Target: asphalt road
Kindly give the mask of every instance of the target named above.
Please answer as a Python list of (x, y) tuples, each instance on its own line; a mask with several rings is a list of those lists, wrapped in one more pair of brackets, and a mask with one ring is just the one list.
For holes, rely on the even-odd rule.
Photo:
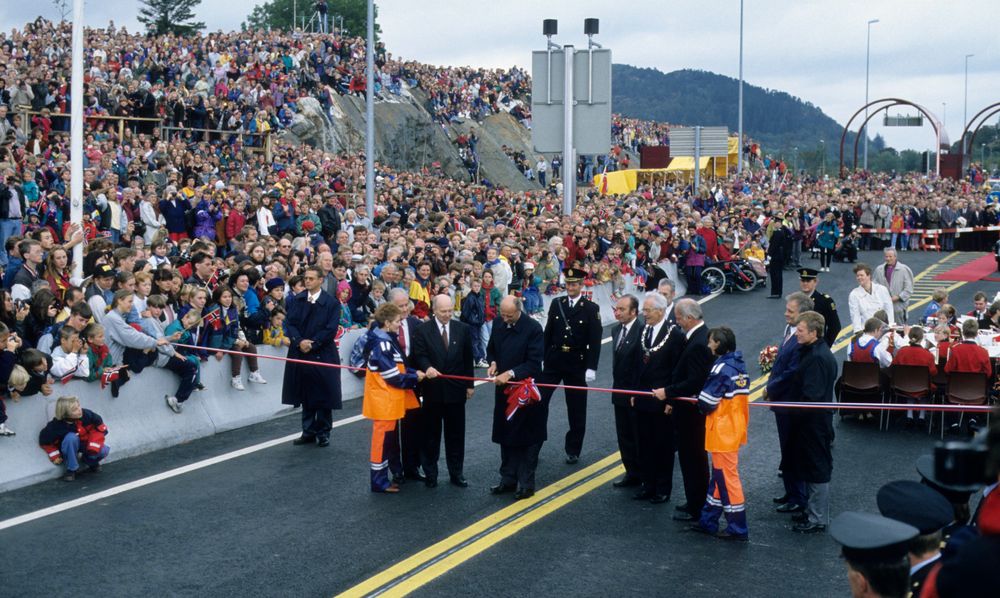
[[(617, 451), (608, 396), (590, 393), (588, 430), (580, 465), (568, 466), (562, 460), (562, 438), (567, 426), (561, 393), (553, 399), (549, 430), (538, 471), (539, 502), (505, 520), (511, 498), (490, 496), (487, 489), (497, 479), (499, 449), (489, 441), (492, 387), (478, 388), (467, 415), (466, 489), (407, 484), (398, 496), (375, 495), (368, 492), (368, 422), (354, 421), (335, 428), (330, 448), (294, 447), (286, 442), (12, 526), (10, 519), (297, 432), (298, 414), (108, 465), (103, 473), (71, 484), (54, 481), (0, 495), (0, 592), (6, 596), (57, 596), (97, 593), (110, 596), (332, 596), (351, 588), (485, 519), (485, 530), (425, 566), (400, 568), (377, 579), (396, 584), (387, 592), (434, 596), (612, 595), (630, 593), (706, 596), (845, 595), (848, 590), (837, 547), (827, 534), (804, 537), (791, 533), (788, 518), (773, 511), (770, 498), (782, 492), (775, 470), (778, 451), (773, 419), (766, 409), (752, 409), (749, 445), (741, 451), (741, 474), (747, 498), (751, 543), (734, 546), (687, 532), (669, 518), (680, 495), (660, 506), (629, 500), (630, 491), (614, 490), (607, 482), (617, 476), (613, 457), (605, 467), (596, 464)], [(875, 426), (838, 422), (831, 511), (874, 510), (877, 486), (892, 479), (917, 479), (913, 465), (918, 456), (930, 451), (936, 438), (919, 433), (879, 432)], [(749, 362), (781, 333), (784, 301), (768, 300), (764, 289), (748, 294), (719, 296), (704, 305), (708, 325), (731, 325)], [(843, 312), (854, 281), (847, 265), (834, 264), (834, 272), (821, 276), (820, 289), (831, 294)], [(952, 290), (952, 301), (967, 312), (976, 289), (996, 294), (1000, 283), (968, 283)], [(904, 252), (900, 258), (918, 273), (945, 255)], [(610, 386), (609, 345), (605, 345), (597, 385)], [(360, 402), (353, 401), (335, 417), (343, 419), (358, 415)], [(785, 293), (797, 289), (795, 273), (786, 272)], [(959, 255), (934, 271), (941, 272), (967, 258)], [(930, 275), (917, 289), (956, 283), (930, 283)], [(559, 482), (582, 471), (592, 477)], [(682, 489), (678, 467), (674, 488)]]

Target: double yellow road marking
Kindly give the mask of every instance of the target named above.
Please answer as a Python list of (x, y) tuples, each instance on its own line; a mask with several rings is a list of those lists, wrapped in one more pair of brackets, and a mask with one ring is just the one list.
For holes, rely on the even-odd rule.
[(625, 472), (617, 452), (542, 489), (531, 498), (516, 502), (396, 564), (375, 576), (341, 593), (337, 597), (382, 596), (405, 596), (510, 536), (606, 483)]

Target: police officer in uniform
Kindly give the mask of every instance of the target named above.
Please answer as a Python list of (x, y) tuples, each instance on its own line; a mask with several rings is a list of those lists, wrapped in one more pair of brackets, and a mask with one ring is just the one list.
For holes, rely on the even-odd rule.
[(848, 579), (852, 596), (889, 597), (899, 598), (908, 595), (910, 566), (907, 554), (910, 542), (918, 536), (919, 530), (911, 525), (879, 515), (856, 512), (843, 512), (833, 520), (830, 531), (833, 539), (842, 545), (842, 555), (848, 570)]
[(822, 315), (825, 321), (824, 339), (831, 350), (841, 330), (841, 324), (834, 301), (828, 294), (822, 293), (816, 289), (818, 282), (818, 270), (811, 268), (799, 268), (798, 272), (800, 276), (800, 288), (814, 303), (814, 311)]
[[(585, 274), (581, 269), (569, 268), (565, 273), (567, 296), (555, 299), (549, 307), (547, 323), (544, 329), (544, 342), (545, 348), (543, 372), (538, 381), (545, 384), (562, 384), (582, 387), (595, 380), (600, 355), (602, 330), (599, 308), (595, 303), (581, 296), (582, 282)], [(585, 433), (587, 394), (586, 390), (575, 390), (565, 389), (569, 427), (565, 440), (566, 463), (573, 464), (578, 462)], [(540, 390), (541, 398), (547, 406), (555, 389), (542, 386)]]

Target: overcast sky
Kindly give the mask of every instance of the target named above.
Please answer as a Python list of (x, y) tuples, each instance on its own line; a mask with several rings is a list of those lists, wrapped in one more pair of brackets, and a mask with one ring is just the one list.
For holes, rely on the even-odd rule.
[[(962, 133), (965, 54), (976, 54), (969, 60), (968, 117), (1000, 98), (1000, 0), (746, 0), (744, 58), (745, 82), (787, 92), (813, 103), (842, 124), (864, 103), (867, 20), (880, 19), (871, 29), (870, 99), (894, 95), (917, 102), (944, 119), (953, 141)], [(432, 2), (385, 0), (379, 3), (381, 24), (388, 50), (398, 56), (436, 64), (498, 67), (529, 64), (531, 50), (545, 48), (540, 26), (543, 18), (559, 19), (558, 43), (584, 46), (583, 18), (596, 17), (602, 21), (599, 42), (612, 49), (614, 62), (669, 71), (684, 68), (701, 69), (738, 77), (739, 0), (703, 0), (699, 2), (560, 0), (506, 0), (485, 2), (472, 0), (436, 0)], [(255, 2), (239, 3), (228, 0), (203, 0), (196, 14), (211, 29), (237, 29)], [(104, 26), (111, 17), (119, 24), (138, 29), (136, 0), (90, 0), (87, 4), (86, 23)], [(39, 14), (57, 19), (58, 13), (49, 0), (30, 2), (5, 1), (0, 23), (5, 30), (22, 25)], [(882, 132), (890, 145), (926, 149), (934, 145), (930, 126), (919, 129), (886, 129), (876, 123), (870, 133)], [(300, 6), (311, 6), (310, 0), (300, 0)]]

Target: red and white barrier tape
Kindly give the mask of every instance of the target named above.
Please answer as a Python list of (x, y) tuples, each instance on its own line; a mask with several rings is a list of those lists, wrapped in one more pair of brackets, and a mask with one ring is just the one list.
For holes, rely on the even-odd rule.
[(975, 227), (964, 227), (952, 228), (930, 229), (921, 229), (909, 228), (896, 231), (886, 228), (857, 228), (856, 231), (863, 234), (874, 234), (891, 233), (895, 232), (901, 234), (922, 234), (933, 235), (945, 233), (991, 232), (994, 231), (1000, 231), (1000, 226), (979, 226)]
[[(933, 412), (989, 412), (993, 407), (972, 405), (941, 405), (910, 403), (832, 403), (798, 402), (765, 402), (751, 402), (749, 406), (770, 408), (848, 410), (877, 410), (898, 411), (919, 410)], [(171, 343), (176, 347), (267, 359), (312, 366), (358, 371), (367, 369), (348, 365), (319, 362), (307, 360), (191, 345), (179, 343)], [(646, 391), (542, 383), (535, 381), (536, 386), (557, 389), (582, 390), (610, 394), (624, 394), (632, 396), (654, 396), (652, 392)], [(440, 374), (438, 378), (471, 381), (494, 382), (493, 378), (473, 377)], [(698, 399), (690, 397), (670, 397), (670, 400), (697, 403)]]

